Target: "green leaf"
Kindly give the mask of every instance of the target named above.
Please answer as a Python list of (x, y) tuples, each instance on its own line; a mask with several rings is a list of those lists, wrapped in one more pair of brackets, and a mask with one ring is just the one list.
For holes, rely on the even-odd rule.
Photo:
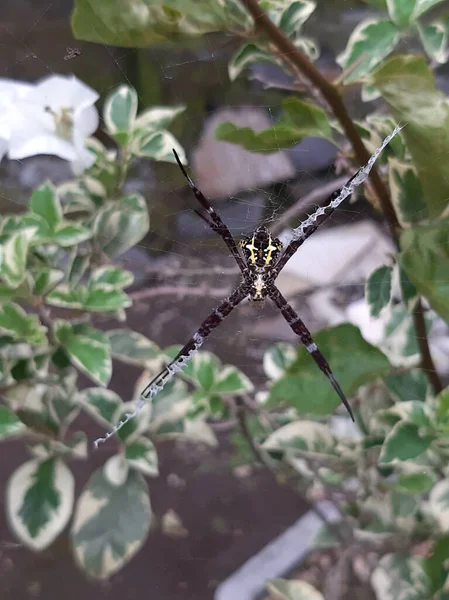
[(398, 476), (397, 483), (398, 487), (407, 492), (413, 494), (424, 494), (431, 490), (437, 480), (437, 475), (427, 467), (417, 467), (416, 472), (403, 473)]
[(40, 345), (47, 344), (47, 339), (45, 334), (46, 328), (41, 325), (37, 315), (30, 315), (23, 310), (19, 305), (11, 302), (3, 304), (0, 308), (0, 331), (8, 334), (17, 340), (22, 340), (34, 345)]
[(411, 281), (403, 267), (399, 263), (399, 283), (403, 302), (409, 311), (412, 310), (415, 303), (418, 298), (418, 293), (415, 287)]
[(298, 449), (307, 452), (325, 454), (335, 454), (335, 440), (329, 427), (323, 424), (311, 421), (300, 420), (290, 423), (280, 428), (273, 433), (264, 441), (263, 446), (266, 450), (273, 451), (285, 451)]
[(370, 308), (371, 316), (378, 317), (383, 308), (389, 305), (391, 294), (392, 272), (393, 271), (392, 267), (384, 265), (374, 270), (367, 279), (365, 290), (365, 296)]
[(282, 343), (278, 343), (269, 348), (264, 354), (263, 361), (263, 368), (266, 375), (270, 380), (279, 379), (294, 362), (297, 353), (295, 348), (292, 344)]
[(434, 486), (430, 493), (429, 500), (429, 508), (432, 515), (438, 523), (441, 531), (445, 533), (449, 531), (449, 479), (443, 479)]
[(106, 284), (118, 288), (125, 288), (131, 285), (134, 279), (133, 273), (124, 269), (112, 266), (106, 266), (95, 269), (92, 273), (90, 280), (90, 284), (97, 284), (104, 285)]
[(37, 296), (43, 296), (49, 292), (60, 281), (64, 278), (64, 272), (60, 270), (54, 269), (47, 267), (42, 267), (37, 270), (34, 274), (34, 287), (33, 294)]
[(297, 580), (272, 579), (267, 581), (266, 586), (268, 591), (280, 600), (324, 600), (324, 596), (314, 587), (305, 581)]
[(423, 57), (410, 55), (392, 57), (372, 74), (372, 84), (378, 88), (389, 105), (395, 119), (407, 124), (401, 132), (406, 142), (422, 185), (425, 200), (430, 218), (436, 218), (444, 211), (448, 203), (449, 193), (449, 180), (445, 163), (449, 152), (449, 105), (443, 93), (436, 89), (434, 76)]
[(95, 312), (117, 311), (131, 306), (132, 302), (129, 296), (120, 289), (116, 289), (108, 284), (85, 286), (79, 285), (75, 287), (71, 287), (65, 284), (60, 284), (47, 295), (46, 301), (49, 305)]
[(109, 330), (106, 334), (110, 344), (112, 356), (117, 359), (125, 363), (140, 366), (144, 366), (151, 365), (161, 357), (161, 351), (158, 346), (139, 333), (130, 330), (122, 329)]
[(92, 232), (81, 225), (73, 222), (63, 221), (57, 225), (51, 239), (53, 242), (62, 247), (69, 247), (80, 243), (92, 237)]
[(21, 420), (17, 417), (15, 413), (8, 408), (4, 406), (0, 406), (0, 440), (19, 435), (25, 432), (27, 428)]
[(148, 4), (147, 0), (135, 0), (131, 10), (124, 11), (122, 6), (108, 0), (76, 0), (71, 22), (73, 32), (76, 38), (99, 43), (103, 45), (124, 46), (133, 48), (144, 47), (165, 42), (188, 40), (193, 37), (216, 31), (251, 33), (253, 24), (250, 15), (239, 2), (210, 2), (199, 10), (197, 0), (183, 0), (182, 6), (171, 2), (161, 2)]
[(103, 426), (108, 426), (115, 423), (119, 412), (122, 408), (123, 404), (121, 398), (113, 391), (98, 387), (84, 389), (79, 395), (79, 401), (86, 410)]
[(107, 205), (98, 214), (94, 223), (94, 229), (97, 244), (101, 247), (104, 252), (110, 256), (116, 256), (123, 253), (130, 248), (142, 240), (149, 228), (149, 219), (147, 206), (144, 198), (138, 194), (134, 194), (126, 196), (115, 202)]
[(218, 359), (211, 352), (198, 352), (193, 356), (191, 360), (182, 371), (183, 376), (188, 377), (194, 384), (207, 392), (213, 389), (215, 380), (218, 375), (219, 363)]
[(253, 391), (254, 387), (248, 377), (238, 369), (231, 365), (224, 365), (218, 372), (215, 378), (215, 381), (212, 388), (212, 393), (221, 395), (222, 394), (226, 395), (248, 393)]
[(30, 201), (30, 207), (31, 211), (41, 216), (48, 224), (51, 230), (53, 231), (58, 223), (62, 220), (62, 208), (55, 188), (51, 182), (48, 181), (33, 191)]
[(413, 13), (416, 4), (416, 0), (387, 0), (387, 7), (389, 16), (391, 20), (399, 27), (406, 27), (409, 23)]
[(113, 91), (106, 101), (103, 110), (103, 116), (107, 129), (110, 134), (115, 134), (119, 132), (130, 132), (134, 126), (135, 119), (137, 114), (137, 110), (138, 102), (137, 95), (134, 89), (127, 85), (123, 84)]
[(382, 557), (372, 575), (371, 582), (378, 600), (430, 600), (430, 582), (424, 570), (422, 559), (415, 556), (409, 556), (401, 554), (389, 554)]
[(255, 152), (269, 153), (278, 151), (283, 148), (288, 148), (298, 143), (305, 137), (320, 137), (333, 141), (332, 129), (328, 117), (324, 111), (312, 104), (293, 97), (283, 100), (284, 113), (275, 125), (267, 129), (257, 132), (248, 127), (239, 127), (231, 123), (223, 123), (216, 129), (216, 139), (238, 144), (247, 150)]
[(448, 30), (443, 22), (436, 21), (436, 22), (426, 25), (417, 24), (420, 38), (425, 51), (429, 58), (440, 64), (444, 64), (447, 62), (448, 54), (447, 43), (448, 45)]
[(400, 241), (401, 246), (400, 263), (418, 292), (426, 298), (433, 309), (445, 320), (449, 322), (449, 281), (447, 275), (449, 271), (449, 222), (443, 220), (440, 224), (410, 228), (402, 233)]
[(414, 13), (415, 18), (420, 16), (438, 4), (444, 1), (445, 0), (416, 0), (416, 5)]
[(131, 146), (132, 153), (138, 156), (149, 158), (158, 161), (177, 163), (173, 153), (173, 149), (176, 151), (182, 163), (186, 164), (187, 161), (184, 149), (170, 132), (162, 130), (150, 130), (134, 140)]
[(423, 186), (417, 175), (416, 170), (411, 164), (400, 161), (393, 157), (389, 157), (389, 183), (392, 201), (397, 215), (402, 226), (406, 227), (413, 223), (418, 223), (428, 218), (428, 210), (424, 198)]
[(90, 326), (76, 326), (72, 328), (68, 322), (58, 321), (55, 325), (55, 334), (69, 356), (72, 364), (88, 375), (93, 381), (102, 385), (106, 386), (110, 379), (112, 372), (112, 363), (110, 353), (110, 348), (106, 335)]
[(390, 20), (383, 20), (367, 19), (359, 24), (352, 33), (349, 39), (345, 50), (337, 58), (337, 62), (343, 69), (347, 69), (357, 62), (357, 66), (352, 69), (345, 78), (345, 82), (348, 83), (362, 79), (376, 67), (387, 56), (392, 52), (399, 40), (400, 34), (398, 30)]
[(151, 129), (156, 130), (160, 130), (168, 128), (176, 117), (180, 114), (185, 111), (185, 106), (180, 105), (175, 107), (155, 106), (140, 113), (138, 117), (135, 120), (134, 127), (135, 131), (140, 129), (145, 130)]
[(395, 398), (397, 402), (413, 401), (414, 400), (420, 401), (424, 403), (426, 400), (429, 387), (428, 379), (421, 369), (415, 369), (407, 372), (390, 375), (385, 378), (385, 382)]
[(20, 466), (12, 475), (7, 485), (6, 496), (7, 509), (10, 522), (16, 534), (23, 543), (32, 549), (40, 551), (49, 546), (65, 527), (71, 517), (74, 498), (74, 478), (67, 466), (62, 461), (50, 458), (44, 461), (32, 460)]
[(36, 232), (36, 228), (27, 228), (12, 235), (3, 245), (3, 259), (0, 268), (0, 276), (10, 288), (16, 288), (21, 284), (25, 277), (26, 264), (28, 251), (31, 241)]
[[(323, 330), (314, 336), (316, 343), (330, 365), (333, 373), (345, 393), (349, 397), (357, 391), (359, 387), (388, 373), (391, 368), (386, 357), (376, 348), (367, 343), (362, 337), (358, 329), (351, 325), (345, 324), (334, 328)], [(300, 347), (297, 360), (289, 369), (287, 375), (275, 381), (270, 391), (269, 402), (270, 406), (276, 406), (281, 402), (285, 402), (296, 407), (300, 414), (326, 415), (334, 411), (340, 403), (340, 399), (327, 379), (304, 348)]]
[(158, 458), (154, 444), (149, 439), (141, 437), (125, 446), (125, 452), (124, 457), (131, 467), (141, 472), (145, 475), (152, 476), (158, 476), (159, 472), (158, 465)]
[(421, 437), (419, 433), (419, 427), (413, 424), (399, 421), (393, 428), (386, 437), (384, 441), (379, 459), (380, 463), (388, 463), (408, 460), (417, 457), (427, 450), (433, 440), (431, 436)]
[(266, 62), (275, 63), (277, 62), (275, 56), (271, 54), (261, 47), (253, 43), (246, 43), (241, 46), (234, 54), (231, 58), (228, 65), (228, 71), (230, 80), (233, 81), (240, 75), (245, 68), (252, 64), (260, 62)]
[[(432, 592), (435, 593), (443, 587), (449, 573), (447, 566), (449, 557), (449, 536), (444, 536), (433, 542), (433, 546), (427, 555), (427, 557), (424, 561), (424, 569), (431, 582)], [(447, 597), (438, 596), (438, 600), (447, 600)]]
[(84, 571), (96, 579), (105, 579), (122, 568), (136, 553), (142, 546), (148, 534), (152, 518), (152, 512), (146, 483), (142, 475), (130, 469), (123, 485), (112, 485), (101, 468), (90, 478), (79, 499), (75, 512), (71, 535), (73, 549), (77, 561)]

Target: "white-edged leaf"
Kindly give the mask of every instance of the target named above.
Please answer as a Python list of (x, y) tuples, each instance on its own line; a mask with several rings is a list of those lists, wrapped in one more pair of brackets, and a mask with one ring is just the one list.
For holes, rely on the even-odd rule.
[(415, 5), (414, 18), (418, 17), (426, 12), (438, 4), (439, 4), (445, 0), (415, 0), (416, 6)]
[(13, 302), (9, 302), (0, 306), (0, 332), (5, 333), (11, 336), (16, 340), (20, 341), (24, 341), (34, 345), (48, 345), (46, 334), (46, 327), (42, 326), (37, 316), (32, 314), (28, 314), (21, 306)]
[(337, 62), (343, 69), (347, 69), (357, 61), (357, 66), (349, 72), (344, 81), (349, 82), (360, 80), (372, 70), (387, 56), (391, 53), (399, 40), (400, 34), (398, 30), (390, 20), (384, 19), (367, 19), (360, 23), (354, 30), (349, 39), (345, 50), (337, 58)]
[(0, 406), (0, 440), (19, 435), (25, 432), (27, 428), (23, 422), (17, 417), (15, 413), (5, 406)]
[(145, 199), (140, 194), (131, 194), (105, 206), (98, 214), (94, 222), (94, 230), (97, 244), (101, 247), (104, 252), (110, 256), (115, 256), (121, 254), (142, 240), (149, 228), (149, 219), (148, 210)]
[(274, 380), (279, 378), (284, 375), (289, 366), (293, 363), (297, 355), (297, 351), (292, 344), (284, 343), (278, 343), (271, 347), (264, 353), (263, 362), (263, 368), (266, 375), (269, 379)]
[(3, 245), (3, 259), (0, 270), (0, 276), (10, 288), (16, 288), (20, 285), (25, 277), (25, 273), (28, 250), (31, 241), (37, 230), (35, 227), (28, 227), (12, 235)]
[(118, 329), (114, 330), (109, 330), (106, 334), (110, 344), (112, 356), (122, 362), (129, 364), (134, 364), (138, 366), (149, 366), (155, 363), (159, 364), (161, 361), (161, 351), (157, 345), (141, 334), (137, 332), (125, 329)]
[(183, 423), (183, 430), (180, 434), (194, 441), (203, 443), (211, 447), (217, 447), (218, 441), (212, 428), (204, 419), (185, 419)]
[(64, 278), (64, 273), (62, 270), (54, 269), (47, 267), (43, 267), (38, 269), (34, 274), (33, 272), (34, 280), (34, 285), (33, 294), (37, 296), (42, 296), (49, 292), (59, 282)]
[(106, 478), (101, 468), (90, 478), (77, 503), (71, 534), (72, 544), (76, 559), (82, 569), (94, 578), (105, 579), (120, 569), (133, 557), (143, 544), (147, 536), (152, 518), (152, 513), (147, 484), (142, 475), (134, 470), (129, 470), (126, 482), (121, 486), (113, 486)]
[(83, 407), (103, 426), (108, 426), (114, 423), (119, 412), (123, 404), (121, 399), (114, 391), (98, 387), (88, 388), (79, 393), (78, 398)]
[(294, 36), (299, 33), (301, 27), (314, 11), (316, 7), (316, 2), (309, 0), (297, 0), (284, 3), (286, 7), (282, 12), (279, 19), (276, 19), (279, 28), (289, 37)]
[(137, 112), (138, 99), (135, 90), (127, 85), (123, 84), (118, 87), (107, 99), (104, 106), (103, 113), (104, 120), (109, 133), (114, 134), (120, 132), (128, 132), (133, 128), (135, 119)]
[(127, 287), (132, 284), (134, 277), (132, 272), (121, 268), (107, 265), (109, 266), (99, 267), (92, 272), (90, 280), (90, 284), (109, 285), (113, 287), (122, 289)]
[(449, 532), (449, 479), (444, 479), (436, 484), (431, 491), (429, 497), (429, 508), (431, 513), (438, 523), (442, 532)]
[(158, 161), (177, 163), (173, 153), (173, 149), (176, 151), (182, 163), (186, 164), (186, 157), (184, 149), (172, 134), (165, 130), (154, 130), (143, 134), (135, 139), (132, 144), (132, 152), (137, 156), (149, 158)]
[(129, 467), (128, 463), (124, 458), (122, 454), (116, 454), (107, 460), (103, 467), (103, 472), (105, 477), (109, 484), (113, 485), (115, 487), (119, 487), (124, 485), (128, 477)]
[(145, 130), (150, 129), (157, 129), (155, 130), (165, 129), (170, 126), (173, 120), (180, 114), (185, 111), (185, 106), (180, 105), (175, 107), (155, 106), (141, 112), (135, 120), (134, 127), (135, 130), (141, 129)]
[(238, 394), (250, 392), (255, 388), (249, 378), (245, 374), (235, 367), (231, 365), (226, 365), (219, 369), (211, 391), (215, 394)]
[(406, 227), (413, 223), (418, 223), (428, 218), (428, 210), (425, 202), (422, 184), (413, 165), (399, 160), (394, 157), (390, 157), (388, 161), (389, 165), (389, 184), (392, 202), (399, 220), (402, 226)]
[(156, 476), (159, 474), (157, 453), (154, 445), (148, 438), (141, 437), (125, 446), (124, 457), (128, 463), (132, 468), (136, 469), (145, 475), (152, 476)]
[(371, 583), (375, 592), (377, 600), (423, 600), (432, 597), (430, 582), (426, 574), (421, 561), (418, 557), (395, 554), (389, 554), (382, 557), (372, 575), (371, 579)]
[(446, 64), (448, 57), (448, 30), (444, 23), (439, 21), (434, 22), (426, 25), (417, 24), (419, 35), (425, 51), (429, 58), (440, 64)]
[(266, 582), (266, 586), (268, 591), (280, 600), (325, 600), (323, 595), (314, 587), (305, 581), (299, 580), (271, 579)]
[(109, 343), (104, 333), (94, 328), (87, 325), (79, 325), (72, 328), (68, 322), (56, 322), (55, 332), (56, 338), (60, 341), (74, 366), (78, 368), (88, 375), (93, 381), (102, 385), (106, 386), (112, 374), (112, 363)]
[(234, 54), (230, 60), (228, 66), (228, 71), (230, 80), (233, 81), (240, 75), (245, 68), (252, 64), (260, 62), (264, 62), (277, 63), (276, 59), (273, 54), (271, 54), (259, 46), (253, 43), (246, 43), (241, 46)]
[(211, 353), (202, 351), (194, 354), (192, 358), (187, 364), (182, 371), (182, 375), (190, 379), (196, 386), (201, 388), (207, 392), (211, 391), (214, 387), (220, 366), (220, 363), (217, 357)]
[(50, 545), (66, 526), (72, 513), (74, 498), (74, 478), (67, 466), (60, 460), (50, 458), (43, 461), (31, 460), (21, 465), (12, 475), (7, 485), (6, 494), (7, 513), (12, 527), (15, 533), (24, 544), (34, 550), (42, 550)]
[(378, 317), (383, 308), (385, 308), (389, 304), (391, 297), (391, 291), (392, 275), (393, 267), (384, 265), (375, 269), (369, 276), (366, 282), (365, 291), (365, 296), (370, 308), (371, 316)]
[(379, 463), (395, 463), (398, 461), (406, 461), (417, 457), (427, 450), (433, 439), (428, 436), (421, 437), (418, 426), (412, 423), (399, 421), (392, 429), (386, 437), (382, 447), (379, 459)]
[(53, 242), (62, 247), (68, 247), (73, 246), (89, 239), (93, 236), (92, 231), (77, 223), (68, 221), (62, 221), (56, 225), (55, 229), (51, 238)]
[(404, 27), (408, 25), (413, 13), (415, 8), (416, 0), (386, 0), (387, 7), (389, 16), (392, 21), (399, 27)]
[(290, 423), (280, 428), (268, 436), (262, 446), (267, 450), (292, 450), (296, 449), (308, 452), (328, 454), (334, 454), (335, 450), (335, 440), (329, 427), (323, 424), (312, 421), (302, 420)]

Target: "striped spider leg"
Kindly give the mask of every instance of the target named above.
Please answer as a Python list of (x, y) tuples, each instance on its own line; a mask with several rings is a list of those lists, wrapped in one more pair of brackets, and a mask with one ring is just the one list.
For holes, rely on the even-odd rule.
[(274, 278), (277, 277), (287, 262), (296, 252), (299, 248), (335, 210), (347, 197), (352, 195), (356, 188), (360, 186), (368, 177), (371, 170), (380, 154), (397, 133), (404, 127), (398, 124), (393, 131), (384, 139), (382, 143), (375, 151), (366, 164), (359, 169), (339, 190), (337, 190), (329, 197), (327, 205), (320, 207), (309, 217), (293, 230), (293, 236), (290, 242), (285, 249), (282, 256), (273, 269)]
[(211, 312), (191, 338), (183, 347), (172, 361), (158, 374), (149, 382), (142, 392), (139, 400), (134, 411), (126, 414), (124, 418), (109, 432), (104, 437), (97, 439), (94, 443), (96, 449), (99, 444), (105, 442), (122, 428), (127, 423), (139, 414), (146, 402), (151, 400), (163, 389), (166, 384), (177, 372), (182, 370), (202, 345), (204, 341), (215, 328), (219, 326), (222, 322), (242, 300), (246, 298), (250, 290), (250, 285), (243, 281), (235, 291), (226, 299), (221, 302), (218, 307)]
[(267, 284), (267, 294), (269, 297), (279, 309), (282, 315), (295, 334), (299, 336), (300, 340), (319, 368), (326, 376), (347, 410), (352, 420), (355, 421), (354, 416), (348, 400), (334, 376), (328, 363), (314, 341), (307, 327), (274, 284)]
[(239, 251), (236, 243), (229, 229), (215, 210), (209, 201), (196, 186), (186, 171), (175, 150), (173, 148), (173, 152), (178, 165), (187, 181), (190, 188), (199, 202), (206, 211), (208, 217), (196, 209), (195, 211), (211, 228), (214, 232), (221, 236), (237, 263), (242, 273), (246, 273), (246, 265)]
[(281, 242), (272, 236), (264, 226), (258, 227), (252, 235), (241, 240), (240, 245), (241, 253), (227, 226), (202, 193), (194, 184), (181, 163), (177, 154), (173, 151), (179, 166), (195, 196), (206, 212), (195, 211), (224, 241), (242, 272), (242, 279), (238, 288), (211, 313), (177, 355), (144, 389), (134, 411), (126, 414), (116, 427), (104, 437), (96, 440), (95, 446), (107, 440), (138, 414), (147, 401), (151, 400), (177, 372), (183, 369), (187, 363), (198, 350), (212, 330), (219, 326), (238, 304), (247, 297), (256, 302), (262, 301), (268, 296), (275, 304), (291, 328), (298, 336), (318, 366), (328, 379), (343, 403), (352, 419), (354, 418), (351, 408), (328, 363), (319, 350), (306, 326), (275, 285), (275, 280), (287, 262), (310, 235), (314, 233), (319, 226), (367, 177), (380, 153), (401, 128), (397, 126), (374, 153), (366, 164), (339, 190), (332, 195), (327, 206), (319, 208), (294, 231), (292, 239), (283, 252)]

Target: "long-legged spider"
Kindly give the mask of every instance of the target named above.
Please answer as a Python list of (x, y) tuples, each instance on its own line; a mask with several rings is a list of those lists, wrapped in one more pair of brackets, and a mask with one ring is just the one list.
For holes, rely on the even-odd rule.
[(207, 199), (195, 185), (182, 164), (175, 150), (173, 150), (176, 160), (190, 187), (205, 212), (195, 211), (224, 241), (241, 271), (241, 281), (236, 290), (213, 310), (175, 357), (144, 389), (134, 411), (126, 415), (113, 430), (97, 440), (95, 444), (105, 441), (139, 413), (145, 403), (153, 398), (177, 372), (183, 369), (186, 364), (199, 349), (214, 328), (219, 326), (238, 304), (247, 297), (256, 302), (261, 302), (268, 296), (279, 309), (282, 315), (331, 384), (346, 408), (352, 420), (354, 420), (353, 412), (345, 395), (335, 378), (328, 363), (318, 348), (306, 326), (275, 285), (275, 280), (287, 262), (305, 241), (309, 237), (314, 233), (322, 222), (331, 215), (344, 199), (351, 195), (357, 187), (365, 181), (379, 155), (385, 147), (400, 130), (402, 126), (397, 126), (384, 140), (365, 165), (358, 170), (344, 186), (331, 195), (327, 205), (319, 208), (293, 231), (292, 239), (284, 249), (279, 239), (272, 237), (268, 230), (263, 226), (258, 227), (251, 236), (243, 238), (238, 245), (226, 225)]

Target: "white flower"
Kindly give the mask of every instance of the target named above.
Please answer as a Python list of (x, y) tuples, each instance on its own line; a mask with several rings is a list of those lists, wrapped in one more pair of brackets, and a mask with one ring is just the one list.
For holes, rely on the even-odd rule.
[(98, 113), (94, 105), (99, 96), (95, 91), (73, 76), (52, 75), (40, 81), (32, 87), (16, 105), (20, 118), (14, 123), (10, 137), (8, 156), (12, 159), (20, 159), (39, 154), (51, 154), (72, 162), (72, 169), (78, 174), (94, 163), (94, 155), (85, 148), (85, 139), (96, 131), (99, 120)]
[(20, 117), (17, 107), (17, 102), (21, 99), (26, 96), (28, 92), (32, 89), (32, 85), (8, 79), (0, 79), (0, 161), (6, 153), (8, 149), (11, 136), (14, 126), (17, 124)]

